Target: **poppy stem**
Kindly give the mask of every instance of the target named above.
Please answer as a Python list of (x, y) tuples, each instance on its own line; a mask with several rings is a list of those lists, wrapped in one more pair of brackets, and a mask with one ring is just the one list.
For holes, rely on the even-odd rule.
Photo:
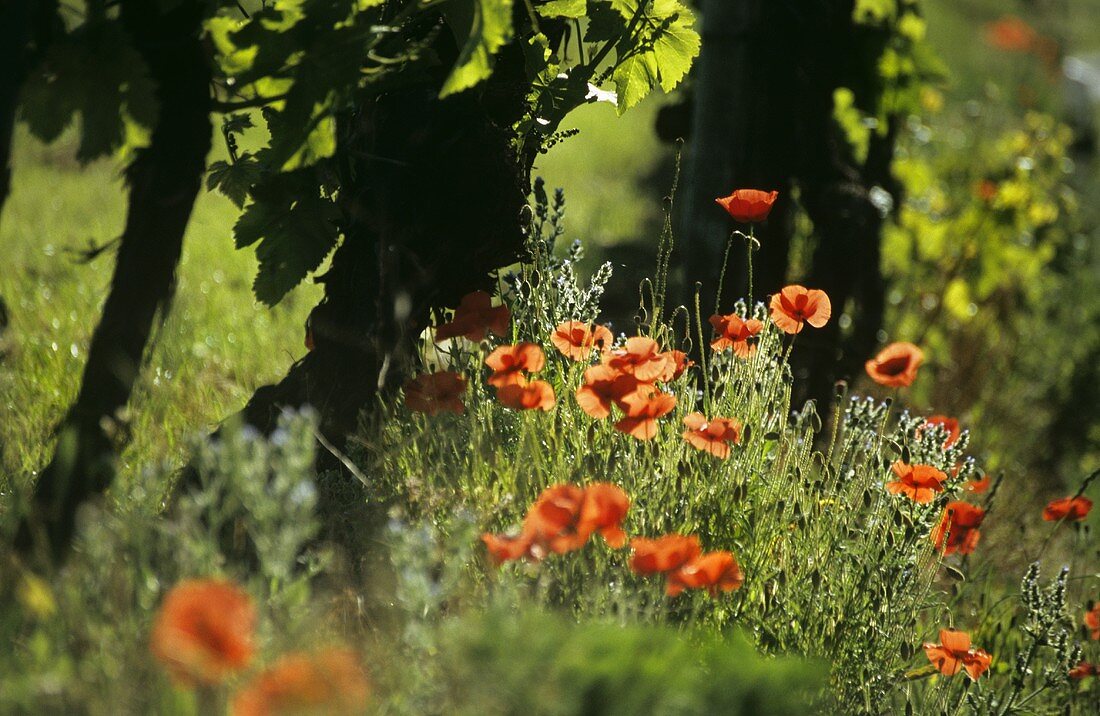
[[(734, 237), (740, 232), (733, 230), (728, 236), (720, 269), (719, 279), (716, 291), (714, 314), (720, 314), (721, 299), (729, 257)], [(751, 296), (751, 277), (750, 279), (750, 298)], [(751, 275), (751, 267), (750, 269), (750, 277)]]
[(752, 252), (755, 241), (754, 232), (754, 224), (750, 224), (750, 231), (748, 237), (746, 237), (747, 251), (747, 290), (750, 306), (753, 298), (753, 265)]

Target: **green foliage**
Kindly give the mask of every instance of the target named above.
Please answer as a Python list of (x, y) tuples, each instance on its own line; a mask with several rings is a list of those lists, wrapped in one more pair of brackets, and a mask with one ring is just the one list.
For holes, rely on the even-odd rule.
[(118, 23), (104, 21), (88, 23), (52, 43), (25, 83), (21, 97), (20, 117), (38, 138), (46, 142), (54, 142), (72, 122), (75, 116), (80, 115), (80, 141), (76, 157), (83, 163), (108, 155), (128, 144), (131, 148), (140, 144), (155, 121), (157, 108), (154, 89), (144, 61)]
[(445, 6), (444, 15), (462, 46), (457, 62), (440, 90), (440, 98), (469, 89), (487, 79), (492, 74), (493, 58), (498, 50), (512, 39), (512, 0), (465, 0)]
[(461, 714), (503, 714), (526, 713), (544, 715), (591, 714), (595, 716), (642, 714), (804, 714), (821, 679), (820, 669), (810, 663), (789, 659), (761, 659), (742, 638), (723, 639), (711, 634), (682, 635), (669, 628), (629, 626), (597, 621), (578, 623), (538, 611), (518, 614), (509, 610), (499, 609), (448, 624), (442, 642), (445, 664), (442, 677)]

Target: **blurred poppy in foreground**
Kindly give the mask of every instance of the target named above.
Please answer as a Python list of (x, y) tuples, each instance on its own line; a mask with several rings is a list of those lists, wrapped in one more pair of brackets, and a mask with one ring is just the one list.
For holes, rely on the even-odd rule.
[(1090, 499), (1083, 496), (1076, 496), (1057, 499), (1050, 502), (1043, 510), (1043, 520), (1048, 521), (1059, 521), (1063, 520), (1074, 521), (1079, 521), (1084, 519), (1090, 511), (1093, 503)]
[(730, 453), (730, 444), (739, 444), (741, 437), (741, 423), (735, 419), (718, 417), (708, 421), (702, 413), (694, 412), (684, 417), (683, 422), (688, 429), (683, 434), (684, 439), (696, 449), (707, 452), (721, 459), (727, 459)]
[(232, 703), (231, 716), (270, 716), (298, 714), (323, 714), (335, 716), (357, 714), (364, 712), (371, 689), (366, 675), (354, 653), (343, 649), (330, 649), (315, 654), (291, 653), (282, 657), (238, 692)]
[(865, 369), (869, 377), (878, 384), (889, 387), (908, 387), (914, 382), (919, 368), (923, 362), (923, 353), (920, 348), (910, 342), (896, 342), (887, 346), (872, 359), (865, 362)]
[(935, 547), (945, 555), (956, 553), (963, 554), (972, 554), (980, 538), (979, 528), (985, 516), (985, 509), (960, 501), (952, 501), (947, 504), (940, 522), (933, 531), (931, 537)]
[(687, 536), (671, 534), (654, 539), (637, 537), (631, 540), (630, 544), (633, 551), (630, 561), (630, 567), (636, 573), (645, 575), (670, 572), (680, 568), (701, 554), (699, 539), (695, 535)]
[(536, 410), (551, 411), (557, 403), (553, 388), (549, 383), (540, 380), (530, 381), (520, 378), (518, 382), (510, 383), (499, 388), (497, 392), (498, 398), (502, 405), (514, 410)]
[(952, 676), (964, 669), (969, 677), (976, 681), (991, 665), (991, 657), (985, 650), (972, 648), (970, 635), (964, 631), (940, 630), (940, 644), (924, 643), (924, 650), (930, 662), (945, 676)]
[(753, 189), (739, 189), (734, 191), (728, 196), (719, 198), (715, 200), (734, 220), (743, 223), (757, 223), (766, 220), (778, 196), (778, 191), (765, 191)]
[(591, 326), (581, 321), (568, 321), (556, 327), (551, 337), (552, 344), (564, 355), (572, 360), (580, 362), (586, 361), (591, 357), (593, 350), (599, 350), (602, 354), (610, 349), (614, 339), (610, 330), (604, 326), (600, 325)]
[(727, 592), (739, 589), (745, 581), (742, 572), (733, 554), (727, 551), (718, 551), (704, 554), (688, 562), (668, 575), (667, 594), (673, 598), (686, 589), (705, 589), (713, 596), (717, 596), (719, 591)]
[(807, 323), (815, 328), (822, 328), (831, 318), (831, 303), (827, 294), (822, 290), (806, 288), (797, 284), (784, 287), (780, 292), (772, 296), (770, 304), (770, 314), (773, 321), (779, 329), (789, 334), (798, 334)]
[(732, 349), (735, 355), (742, 358), (747, 358), (755, 353), (758, 336), (763, 328), (762, 322), (755, 319), (743, 319), (734, 313), (726, 315), (712, 315), (709, 320), (714, 329), (716, 338), (710, 344), (712, 349), (718, 351)]
[(462, 415), (465, 410), (462, 398), (466, 388), (466, 381), (459, 373), (452, 371), (443, 371), (435, 373), (419, 375), (405, 384), (404, 389), (406, 406), (412, 411), (435, 415), (443, 410)]
[(579, 531), (589, 534), (598, 533), (613, 548), (620, 548), (625, 545), (627, 536), (621, 525), (629, 509), (630, 501), (626, 493), (619, 487), (609, 483), (595, 483), (586, 487), (579, 522)]
[(524, 372), (539, 372), (545, 366), (545, 355), (540, 346), (526, 341), (513, 345), (499, 346), (486, 357), (484, 362), (493, 372), (486, 382), (490, 385), (500, 387), (521, 382)]
[(256, 614), (251, 597), (233, 582), (214, 579), (197, 579), (180, 582), (169, 591), (155, 618), (151, 636), (151, 652), (168, 670), (175, 680), (184, 685), (216, 685), (233, 673), (246, 667), (253, 654), (253, 633), (256, 621)]
[(892, 494), (902, 494), (921, 504), (926, 504), (932, 502), (936, 493), (944, 490), (942, 483), (948, 478), (945, 473), (929, 465), (912, 465), (898, 460), (890, 467), (898, 480), (886, 483), (885, 487)]
[(964, 489), (975, 494), (983, 494), (988, 490), (993, 480), (987, 475), (979, 477), (973, 477), (964, 484)]
[(452, 320), (438, 327), (435, 338), (440, 341), (461, 336), (475, 342), (483, 340), (489, 332), (502, 337), (506, 335), (511, 317), (510, 311), (506, 305), (491, 306), (492, 298), (486, 291), (475, 291), (463, 297), (455, 310)]

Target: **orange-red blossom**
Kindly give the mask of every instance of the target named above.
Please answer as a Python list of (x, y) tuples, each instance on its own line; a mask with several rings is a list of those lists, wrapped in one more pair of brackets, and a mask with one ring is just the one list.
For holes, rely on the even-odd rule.
[(964, 669), (969, 677), (976, 681), (991, 665), (991, 657), (985, 650), (972, 648), (970, 636), (967, 632), (951, 630), (940, 630), (940, 644), (925, 643), (924, 648), (928, 660), (945, 676), (952, 676)]
[(155, 617), (151, 635), (151, 649), (154, 656), (165, 666), (176, 681), (186, 686), (219, 684), (231, 675), (247, 666), (254, 652), (253, 636), (257, 615), (250, 596), (233, 582), (216, 579), (195, 579), (180, 582), (169, 591)]
[(784, 287), (780, 292), (772, 296), (770, 304), (770, 313), (772, 320), (779, 329), (789, 334), (798, 334), (807, 323), (814, 328), (824, 327), (831, 317), (831, 302), (827, 294), (822, 290), (810, 289), (797, 284)]
[(629, 509), (630, 499), (622, 489), (609, 483), (595, 483), (586, 487), (569, 484), (559, 484), (546, 489), (530, 507), (519, 535), (511, 536), (486, 533), (481, 537), (496, 564), (521, 558), (540, 559), (551, 553), (562, 554), (579, 549), (584, 546), (593, 534), (600, 534), (611, 547), (618, 548), (626, 543), (626, 535), (620, 526)]
[(284, 714), (322, 714), (338, 716), (362, 713), (371, 692), (370, 683), (355, 654), (347, 649), (332, 648), (311, 654), (297, 652), (286, 654), (237, 692), (232, 701), (231, 716), (274, 716)]
[(929, 465), (912, 465), (899, 460), (892, 464), (891, 469), (897, 479), (886, 484), (886, 489), (893, 494), (903, 494), (918, 503), (925, 504), (932, 502), (936, 493), (943, 491), (943, 483), (947, 478), (945, 473)]

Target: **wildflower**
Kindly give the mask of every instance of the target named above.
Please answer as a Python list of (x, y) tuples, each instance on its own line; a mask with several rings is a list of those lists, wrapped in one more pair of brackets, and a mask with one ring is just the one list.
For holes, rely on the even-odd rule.
[(587, 541), (592, 532), (583, 530), (581, 523), (581, 515), (585, 497), (585, 489), (571, 484), (560, 484), (545, 489), (531, 506), (524, 523), (524, 531), (532, 541), (531, 555), (539, 559), (546, 551), (561, 554), (581, 548)]
[(155, 618), (151, 636), (151, 652), (169, 671), (176, 680), (185, 685), (215, 685), (248, 664), (254, 652), (252, 640), (256, 619), (255, 610), (250, 596), (233, 582), (211, 579), (197, 579), (180, 582), (170, 590)]
[(1089, 630), (1091, 640), (1100, 640), (1100, 603), (1094, 603), (1084, 616), (1084, 624)]
[(669, 394), (658, 391), (651, 386), (646, 386), (647, 390), (640, 388), (621, 399), (618, 403), (626, 415), (615, 424), (616, 429), (640, 440), (650, 440), (657, 435), (657, 419), (671, 412), (676, 407), (676, 398)]
[(504, 562), (517, 560), (528, 555), (532, 546), (532, 541), (530, 535), (523, 531), (519, 535), (513, 536), (484, 533), (480, 538), (485, 545), (493, 563), (498, 566)]
[(322, 713), (334, 715), (361, 713), (370, 694), (370, 684), (355, 654), (349, 650), (332, 648), (314, 654), (296, 653), (286, 654), (239, 691), (232, 700), (231, 716), (274, 716), (284, 714)]
[(923, 361), (923, 352), (914, 344), (907, 342), (895, 342), (887, 346), (872, 359), (865, 363), (866, 372), (875, 382), (881, 385), (891, 387), (906, 387), (911, 385), (915, 379), (917, 371)]
[(490, 332), (500, 337), (506, 335), (511, 317), (509, 309), (503, 305), (492, 307), (490, 295), (484, 291), (475, 291), (463, 297), (455, 310), (452, 320), (439, 327), (436, 332), (436, 340), (440, 341), (461, 336), (475, 342), (483, 340)]
[(979, 528), (985, 516), (985, 509), (959, 501), (952, 501), (947, 504), (940, 522), (933, 531), (931, 537), (936, 548), (946, 555), (955, 553), (968, 554), (973, 552), (980, 538)]
[(972, 648), (969, 634), (961, 631), (940, 630), (940, 645), (928, 643), (924, 644), (924, 650), (930, 662), (945, 676), (951, 676), (964, 669), (972, 680), (977, 680), (991, 665), (991, 657), (985, 650)]
[(626, 375), (606, 365), (599, 365), (585, 369), (584, 382), (575, 393), (577, 403), (586, 414), (597, 419), (607, 418), (610, 414), (612, 405), (638, 389), (639, 381), (631, 375)]
[(731, 348), (736, 356), (746, 359), (755, 353), (758, 336), (763, 328), (762, 322), (755, 319), (743, 319), (734, 313), (727, 315), (712, 315), (709, 320), (715, 331), (716, 337), (710, 344), (712, 349), (716, 351), (723, 351)]
[(945, 473), (929, 465), (910, 465), (899, 460), (894, 463), (891, 468), (897, 480), (886, 483), (886, 489), (892, 494), (904, 494), (920, 504), (926, 504), (933, 501), (935, 493), (943, 491), (943, 483), (947, 478)]
[(462, 396), (466, 388), (466, 381), (459, 373), (452, 371), (443, 371), (430, 374), (422, 374), (404, 384), (405, 404), (412, 411), (435, 415), (442, 411), (449, 411), (458, 414), (464, 414)]
[(517, 382), (505, 385), (497, 390), (498, 399), (504, 406), (514, 410), (534, 410), (551, 411), (557, 403), (553, 388), (549, 383), (539, 380), (531, 381), (521, 378)]
[(1043, 520), (1048, 521), (1059, 521), (1063, 520), (1078, 521), (1083, 520), (1088, 514), (1092, 506), (1092, 500), (1083, 496), (1074, 496), (1053, 500), (1043, 509)]
[(557, 327), (551, 337), (552, 344), (564, 355), (572, 360), (580, 362), (586, 361), (590, 358), (593, 351), (597, 349), (602, 353), (606, 353), (610, 348), (613, 342), (613, 336), (610, 330), (604, 326), (600, 325), (590, 326), (582, 321), (567, 321)]
[(975, 494), (982, 494), (986, 492), (990, 486), (992, 479), (987, 475), (979, 477), (973, 477), (964, 485), (964, 489)]
[(543, 351), (538, 345), (528, 342), (522, 342), (517, 344), (501, 346), (495, 349), (486, 357), (484, 362), (493, 372), (486, 382), (491, 385), (499, 388), (505, 386), (521, 382), (524, 372), (537, 372), (545, 366), (545, 355)]
[(640, 382), (647, 383), (655, 381), (666, 375), (674, 360), (672, 356), (660, 351), (657, 342), (647, 337), (632, 337), (627, 340), (624, 348), (611, 351), (603, 361), (606, 365), (622, 373), (634, 376)]
[(633, 553), (630, 560), (630, 566), (633, 571), (642, 575), (673, 572), (700, 555), (701, 549), (698, 538), (694, 535), (688, 536), (670, 534), (656, 539), (634, 538), (630, 542)]
[(943, 427), (948, 434), (943, 445), (944, 449), (950, 448), (958, 439), (961, 433), (959, 423), (956, 418), (949, 417), (942, 415), (934, 415), (926, 418), (925, 425), (939, 425)]
[(716, 203), (723, 207), (733, 220), (743, 223), (756, 223), (766, 220), (778, 195), (777, 191), (765, 191), (753, 189), (739, 189), (732, 192), (729, 196), (716, 199)]
[(621, 548), (626, 542), (626, 534), (622, 529), (621, 524), (629, 509), (630, 503), (629, 497), (621, 488), (609, 483), (595, 483), (586, 487), (580, 515), (578, 531), (586, 534), (599, 533), (612, 548)]
[(673, 598), (686, 589), (705, 588), (713, 596), (717, 596), (719, 591), (728, 592), (737, 590), (742, 586), (744, 579), (742, 572), (733, 554), (727, 551), (719, 551), (704, 554), (688, 562), (678, 569), (668, 574), (667, 594)]
[(822, 328), (831, 317), (831, 301), (825, 292), (817, 289), (808, 289), (800, 285), (785, 286), (779, 293), (772, 296), (770, 304), (770, 314), (773, 321), (779, 329), (789, 334), (798, 334), (806, 323), (816, 328)]
[(1004, 51), (1015, 52), (1027, 52), (1035, 46), (1039, 38), (1035, 30), (1023, 20), (1015, 16), (1007, 15), (985, 26), (985, 42), (993, 47)]
[(1079, 680), (1092, 676), (1096, 676), (1100, 671), (1097, 666), (1086, 661), (1082, 661), (1076, 666), (1069, 670), (1068, 675), (1070, 679)]
[(691, 367), (696, 364), (690, 360), (685, 352), (677, 350), (670, 350), (664, 354), (668, 359), (668, 366), (664, 374), (657, 379), (663, 382), (670, 382), (678, 379)]
[(721, 459), (728, 458), (730, 451), (730, 444), (739, 444), (741, 437), (741, 425), (739, 421), (733, 418), (725, 418), (719, 417), (708, 421), (702, 413), (694, 412), (684, 417), (683, 422), (688, 429), (683, 434), (684, 439), (696, 449), (707, 452)]

